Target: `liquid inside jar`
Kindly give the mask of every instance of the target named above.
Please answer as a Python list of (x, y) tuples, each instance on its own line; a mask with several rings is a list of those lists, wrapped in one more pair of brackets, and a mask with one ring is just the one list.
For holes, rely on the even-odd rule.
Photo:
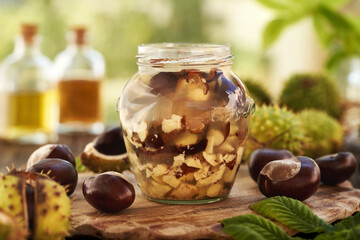
[(240, 164), (245, 142), (248, 134), (249, 116), (243, 113), (248, 112), (252, 105), (245, 94), (245, 90), (239, 79), (230, 71), (224, 72), (220, 69), (213, 68), (204, 71), (187, 69), (176, 72), (159, 72), (155, 74), (137, 73), (125, 88), (119, 103), (120, 109), (120, 117), (129, 158), (140, 189), (147, 198), (158, 202), (187, 204), (217, 201), (226, 197), (231, 189)]

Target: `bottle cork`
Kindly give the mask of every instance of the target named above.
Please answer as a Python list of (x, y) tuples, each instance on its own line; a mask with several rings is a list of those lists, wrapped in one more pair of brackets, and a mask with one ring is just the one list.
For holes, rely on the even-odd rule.
[(74, 31), (75, 37), (75, 44), (80, 45), (82, 45), (86, 43), (86, 39), (87, 29), (84, 27), (76, 27), (72, 28), (73, 33)]
[(36, 35), (38, 30), (38, 26), (36, 24), (24, 23), (21, 26), (21, 33), (23, 37), (26, 44), (32, 44)]

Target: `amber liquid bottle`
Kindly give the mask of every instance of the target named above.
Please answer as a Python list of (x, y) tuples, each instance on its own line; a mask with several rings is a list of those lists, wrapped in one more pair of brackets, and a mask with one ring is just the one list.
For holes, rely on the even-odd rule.
[(14, 52), (5, 59), (1, 65), (0, 72), (0, 137), (21, 143), (42, 144), (47, 142), (56, 140), (54, 132), (56, 121), (56, 96), (55, 83), (51, 81), (52, 77), (51, 72), (52, 67), (51, 62), (48, 58), (41, 54), (39, 47), (39, 40), (37, 36), (37, 26), (30, 24), (23, 24), (21, 30), (21, 35), (16, 38)]
[(103, 131), (104, 127), (101, 99), (101, 87), (103, 79), (105, 65), (102, 55), (88, 46), (86, 39), (86, 28), (74, 28), (69, 34), (69, 43), (67, 48), (56, 57), (55, 64), (59, 80), (58, 84), (59, 104), (59, 126), (58, 133), (77, 132), (87, 132), (97, 134)]

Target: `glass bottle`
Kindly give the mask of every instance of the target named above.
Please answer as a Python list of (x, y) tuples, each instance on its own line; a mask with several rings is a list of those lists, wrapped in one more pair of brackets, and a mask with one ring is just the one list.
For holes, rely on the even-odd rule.
[(59, 126), (58, 133), (75, 132), (87, 132), (96, 134), (101, 133), (104, 129), (101, 96), (101, 87), (104, 76), (105, 66), (103, 55), (88, 46), (87, 41), (87, 28), (79, 27), (72, 29), (69, 33), (68, 44), (67, 48), (56, 57), (55, 61), (55, 65), (59, 82), (58, 83), (59, 102), (60, 106), (59, 113)]
[(125, 142), (130, 162), (138, 184), (144, 196), (150, 200), (162, 203), (179, 204), (190, 204), (207, 203), (219, 201), (227, 197), (233, 185), (241, 160), (248, 133), (249, 122), (254, 105), (253, 101), (247, 94), (244, 86), (237, 76), (231, 71), (232, 55), (229, 45), (193, 44), (177, 44), (165, 43), (140, 45), (138, 51), (138, 71), (126, 85), (117, 104)]
[(0, 137), (22, 143), (43, 144), (49, 141), (55, 141), (56, 136), (54, 133), (56, 122), (56, 85), (53, 80), (51, 61), (41, 53), (39, 46), (39, 38), (37, 34), (38, 25), (28, 24), (21, 25), (21, 34), (16, 37), (14, 52), (3, 61), (0, 68)]

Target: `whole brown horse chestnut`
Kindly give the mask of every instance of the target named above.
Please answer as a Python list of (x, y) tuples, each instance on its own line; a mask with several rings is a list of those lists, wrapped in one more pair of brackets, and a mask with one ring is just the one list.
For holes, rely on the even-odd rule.
[(342, 182), (346, 180), (355, 172), (356, 166), (356, 161), (355, 157), (352, 153), (348, 152), (340, 152), (336, 154), (326, 155), (316, 159), (317, 164), (320, 168), (321, 174), (321, 181), (326, 184), (331, 185), (335, 185)]
[(45, 159), (56, 158), (68, 161), (69, 162), (75, 167), (76, 161), (75, 163), (75, 158), (73, 154), (67, 145), (63, 144), (46, 144), (34, 151), (30, 156), (27, 163), (27, 168), (29, 168), (36, 163), (40, 161)]
[(36, 163), (28, 168), (27, 171), (42, 173), (47, 174), (53, 179), (61, 185), (65, 187), (67, 191), (67, 195), (71, 195), (74, 191), (77, 185), (78, 178), (78, 174), (74, 166), (70, 162), (60, 159), (55, 158), (51, 159), (46, 159)]
[(290, 152), (286, 150), (280, 150), (265, 148), (261, 148), (256, 150), (251, 154), (248, 167), (251, 178), (252, 178), (256, 183), (260, 172), (264, 166), (268, 163), (272, 161), (277, 160), (285, 159), (294, 157), (294, 155)]
[(127, 208), (132, 205), (135, 199), (135, 190), (132, 184), (121, 174), (117, 172), (106, 172), (86, 179), (83, 184), (82, 187), (83, 194), (88, 203), (98, 210), (106, 212), (117, 212)]
[(260, 191), (267, 197), (278, 196), (284, 196), (296, 199), (302, 201), (308, 198), (315, 193), (319, 186), (320, 182), (320, 169), (314, 160), (310, 158), (302, 156), (287, 159), (274, 161), (270, 162), (262, 169), (258, 178), (258, 186)]

